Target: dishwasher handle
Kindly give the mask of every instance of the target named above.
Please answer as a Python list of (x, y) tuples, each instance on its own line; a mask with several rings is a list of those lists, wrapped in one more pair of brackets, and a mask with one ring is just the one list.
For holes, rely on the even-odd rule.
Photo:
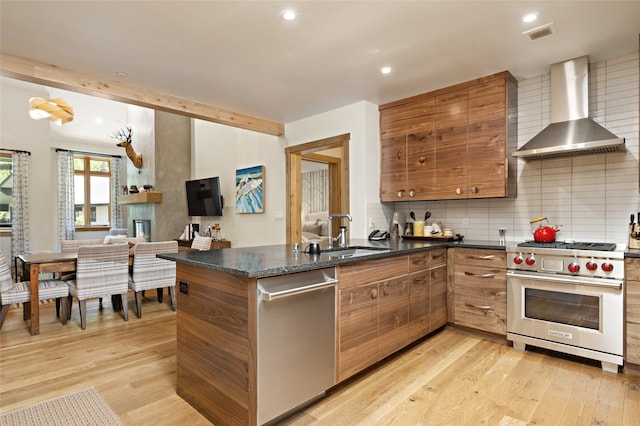
[(329, 280), (317, 283), (305, 285), (300, 287), (295, 287), (277, 291), (269, 291), (265, 290), (262, 286), (258, 286), (260, 292), (262, 296), (265, 301), (271, 301), (279, 298), (283, 298), (297, 295), (309, 292), (316, 291), (330, 287), (333, 287), (337, 285), (339, 281), (336, 279), (329, 279)]

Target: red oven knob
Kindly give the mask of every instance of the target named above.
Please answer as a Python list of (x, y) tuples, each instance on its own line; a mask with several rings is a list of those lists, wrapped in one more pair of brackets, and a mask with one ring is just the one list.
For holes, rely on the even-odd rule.
[(532, 255), (530, 255), (526, 260), (526, 264), (530, 266), (535, 264), (536, 260), (534, 256)]
[(591, 271), (595, 271), (597, 268), (598, 267), (597, 263), (596, 263), (592, 261), (588, 261), (586, 264), (586, 268)]
[(601, 269), (606, 272), (610, 272), (614, 270), (613, 264), (606, 262), (601, 265)]
[(569, 263), (568, 269), (571, 273), (575, 273), (579, 272), (580, 268), (579, 264), (575, 261), (570, 264)]
[(513, 262), (518, 265), (522, 264), (523, 260), (523, 257), (521, 255), (517, 255), (519, 256), (514, 257)]

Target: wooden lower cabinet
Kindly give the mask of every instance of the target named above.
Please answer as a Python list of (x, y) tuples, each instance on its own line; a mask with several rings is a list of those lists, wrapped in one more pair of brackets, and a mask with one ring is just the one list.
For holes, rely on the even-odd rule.
[(409, 310), (409, 292), (408, 277), (405, 276), (379, 283), (378, 314), (378, 358), (382, 359), (401, 349), (409, 343), (409, 330), (408, 326)]
[(431, 293), (430, 308), (430, 332), (447, 324), (447, 268), (446, 263), (431, 270), (430, 271), (430, 289)]
[(358, 286), (339, 290), (339, 340), (338, 344), (339, 350), (339, 379), (348, 377), (374, 363), (378, 360), (378, 283)]
[(410, 274), (408, 278), (409, 292), (409, 338), (412, 342), (430, 332), (431, 321), (431, 294), (429, 286), (429, 276), (430, 272), (427, 270), (422, 271)]
[(338, 381), (342, 381), (397, 351), (446, 323), (446, 249), (436, 249), (414, 254), (342, 265), (338, 269), (339, 284), (338, 353)]
[(505, 251), (479, 249), (455, 248), (453, 252), (453, 266), (450, 278), (452, 286), (449, 290), (453, 309), (453, 320), (455, 324), (506, 336), (507, 331), (506, 326), (507, 315), (506, 306), (507, 293), (506, 282), (506, 255)]
[(625, 260), (626, 276), (625, 296), (626, 312), (625, 337), (625, 361), (635, 364), (640, 365), (640, 259), (634, 258)]

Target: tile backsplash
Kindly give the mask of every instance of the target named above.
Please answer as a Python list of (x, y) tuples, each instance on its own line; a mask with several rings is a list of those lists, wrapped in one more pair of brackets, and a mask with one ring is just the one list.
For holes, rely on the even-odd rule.
[[(498, 228), (506, 228), (507, 244), (532, 239), (530, 219), (542, 216), (548, 217), (551, 224), (561, 226), (560, 240), (570, 238), (580, 241), (627, 243), (627, 230), (630, 214), (640, 212), (639, 173), (639, 80), (640, 72), (639, 53), (635, 52), (624, 56), (590, 65), (590, 117), (618, 136), (625, 138), (626, 152), (527, 161), (518, 160), (518, 196), (512, 199), (497, 199), (403, 202), (385, 204), (383, 210), (386, 220), (390, 220), (394, 210), (409, 218), (409, 211), (414, 211), (417, 217), (424, 217), (425, 210), (432, 211), (431, 220), (436, 220), (471, 240), (498, 240)], [(550, 123), (550, 80), (548, 75), (518, 81), (518, 148)]]

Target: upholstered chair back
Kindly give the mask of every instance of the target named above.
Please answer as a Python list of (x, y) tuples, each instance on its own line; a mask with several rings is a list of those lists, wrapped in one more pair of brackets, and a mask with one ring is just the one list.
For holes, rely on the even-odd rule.
[(77, 252), (78, 247), (82, 246), (93, 245), (98, 245), (103, 243), (103, 239), (86, 239), (84, 240), (60, 240), (60, 246), (61, 252)]
[(9, 291), (13, 288), (13, 281), (11, 275), (9, 264), (6, 259), (4, 253), (0, 252), (0, 302), (2, 299), (2, 293)]
[(128, 288), (128, 270), (129, 248), (127, 243), (120, 244), (104, 244), (78, 247), (78, 252), (76, 276), (77, 295), (78, 299), (101, 297), (108, 295), (126, 293)]
[(167, 260), (156, 257), (157, 254), (174, 253), (178, 253), (178, 245), (177, 241), (164, 241), (162, 242), (151, 242), (137, 243), (134, 248), (132, 280), (130, 283), (130, 288), (135, 291), (140, 291), (149, 289), (175, 286), (176, 276), (176, 262)]

